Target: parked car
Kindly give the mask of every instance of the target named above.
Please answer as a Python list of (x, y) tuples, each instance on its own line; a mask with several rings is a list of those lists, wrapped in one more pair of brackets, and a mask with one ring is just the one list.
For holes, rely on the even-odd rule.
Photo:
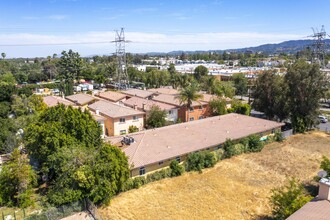
[(318, 116), (318, 118), (321, 123), (325, 123), (329, 121), (328, 120), (327, 117), (323, 116)]

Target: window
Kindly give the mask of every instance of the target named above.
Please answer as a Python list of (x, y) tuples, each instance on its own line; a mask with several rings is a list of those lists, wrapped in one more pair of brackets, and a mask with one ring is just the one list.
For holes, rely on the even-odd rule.
[(108, 136), (109, 136), (108, 128), (105, 128), (105, 135)]
[(138, 116), (133, 116), (133, 121), (137, 121), (138, 120)]
[(181, 159), (179, 155), (177, 158), (176, 156), (176, 160), (179, 164), (181, 161)]
[(120, 135), (122, 135), (126, 134), (126, 130), (120, 130)]
[(190, 120), (188, 121), (193, 121), (194, 119), (194, 117), (192, 117), (188, 119)]
[(145, 172), (145, 167), (141, 167), (139, 171), (139, 175), (144, 175), (146, 171)]
[(204, 118), (204, 116), (199, 116), (199, 120)]
[(163, 165), (163, 161), (161, 161), (157, 164), (159, 164), (159, 166)]
[(272, 129), (271, 133), (274, 134), (275, 133), (275, 129)]
[(202, 110), (203, 108), (203, 106), (199, 106), (199, 110)]
[(193, 112), (194, 110), (193, 106), (192, 108), (191, 106), (189, 109), (190, 112)]
[(168, 112), (169, 115), (172, 115), (173, 113), (172, 109), (171, 111), (170, 109)]
[(120, 118), (120, 123), (125, 123), (125, 118)]

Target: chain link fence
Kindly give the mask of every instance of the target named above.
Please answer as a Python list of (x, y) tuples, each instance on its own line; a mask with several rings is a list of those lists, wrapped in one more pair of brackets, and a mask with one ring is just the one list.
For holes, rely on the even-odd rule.
[(1, 220), (59, 220), (74, 214), (75, 213), (83, 212), (87, 212), (89, 215), (91, 220), (102, 220), (97, 210), (97, 208), (92, 202), (87, 199), (83, 199), (85, 200), (75, 202), (57, 207), (53, 207), (49, 208), (46, 210), (39, 213), (34, 214), (30, 214), (26, 213), (24, 209), (17, 211), (13, 212), (1, 213)]

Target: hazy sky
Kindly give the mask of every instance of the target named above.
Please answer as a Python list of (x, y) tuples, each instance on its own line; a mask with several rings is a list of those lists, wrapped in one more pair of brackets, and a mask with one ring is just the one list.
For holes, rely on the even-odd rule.
[[(305, 37), (312, 34), (311, 26), (321, 28), (321, 24), (330, 30), (330, 21), (329, 17), (330, 5), (330, 0), (133, 0), (129, 1), (125, 0), (39, 0), (0, 0), (0, 52), (6, 52), (7, 57), (29, 57), (44, 56), (70, 49), (77, 51), (82, 55), (105, 54), (112, 54), (115, 50), (114, 43), (99, 43), (113, 41), (115, 37), (114, 30), (124, 27), (127, 40), (133, 41), (127, 45), (127, 52), (168, 52), (174, 50), (209, 50), (237, 48), (251, 46), (255, 46), (266, 43), (276, 43), (293, 39), (306, 39)], [(60, 44), (63, 43), (71, 45), (24, 46), (4, 46), (7, 45), (42, 44)], [(84, 42), (88, 44), (73, 44)]]

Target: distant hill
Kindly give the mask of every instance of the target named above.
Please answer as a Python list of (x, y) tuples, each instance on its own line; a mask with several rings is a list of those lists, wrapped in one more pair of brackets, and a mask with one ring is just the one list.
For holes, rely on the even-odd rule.
[[(172, 51), (168, 53), (160, 52), (154, 52), (146, 53), (151, 56), (160, 55), (166, 55), (174, 56), (179, 55), (183, 53), (188, 54), (203, 53), (214, 52), (221, 53), (225, 51), (232, 51), (239, 52), (252, 51), (253, 53), (261, 51), (262, 52), (267, 54), (282, 53), (280, 52), (287, 53), (296, 53), (296, 52), (304, 49), (308, 46), (312, 45), (314, 41), (312, 40), (292, 40), (274, 44), (266, 44), (254, 47), (250, 47), (234, 49), (222, 50), (208, 50), (202, 51), (204, 50), (192, 51), (181, 51), (183, 50), (176, 51)], [(326, 49), (329, 50), (330, 48), (330, 39), (326, 39)]]

